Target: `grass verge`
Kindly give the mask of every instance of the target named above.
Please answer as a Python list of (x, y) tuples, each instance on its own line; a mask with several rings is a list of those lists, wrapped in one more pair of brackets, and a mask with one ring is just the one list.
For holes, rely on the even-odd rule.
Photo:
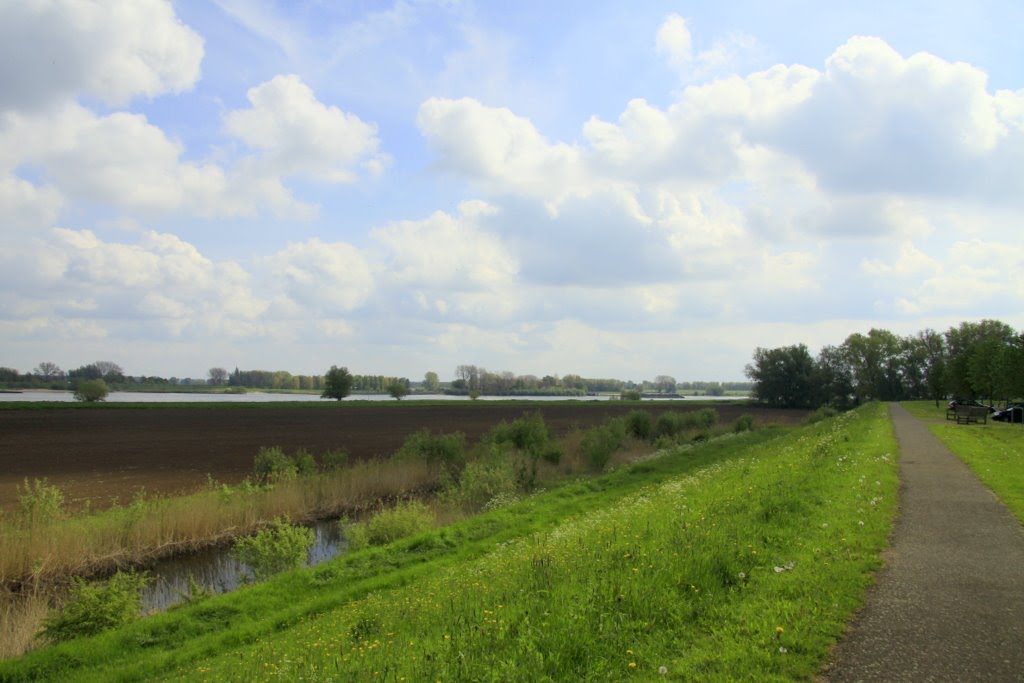
[(674, 679), (731, 680), (786, 680), (809, 677), (817, 671), (862, 595), (889, 531), (896, 500), (895, 442), (883, 407), (876, 405), (781, 436), (777, 430), (748, 433), (673, 452), (589, 481), (569, 484), (433, 532), (344, 556), (318, 569), (296, 572), (230, 595), (205, 600), (103, 635), (54, 647), (0, 665), (0, 680), (59, 678), (66, 680), (143, 680), (161, 676), (213, 680), (551, 680), (653, 678), (663, 671)]
[(952, 452), (964, 461), (972, 471), (1011, 511), (1024, 524), (1024, 428), (1019, 424), (1000, 423), (989, 420), (986, 424), (959, 425), (952, 421), (945, 420), (945, 405), (935, 408), (934, 402), (919, 401), (902, 403), (915, 416), (926, 420), (931, 431)]

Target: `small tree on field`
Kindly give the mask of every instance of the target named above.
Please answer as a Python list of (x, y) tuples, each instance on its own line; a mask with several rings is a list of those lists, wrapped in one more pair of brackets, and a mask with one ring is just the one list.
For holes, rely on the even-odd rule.
[(387, 389), (388, 393), (397, 400), (400, 400), (409, 394), (409, 390), (405, 383), (397, 379), (388, 384)]
[(339, 401), (346, 397), (350, 394), (353, 381), (353, 377), (346, 367), (338, 367), (332, 365), (330, 369), (326, 374), (324, 378), (324, 389), (321, 395), (322, 398), (331, 398)]
[(75, 390), (74, 395), (75, 400), (85, 402), (90, 402), (103, 401), (107, 396), (109, 392), (107, 385), (102, 379), (93, 379), (91, 380), (83, 380), (78, 383)]

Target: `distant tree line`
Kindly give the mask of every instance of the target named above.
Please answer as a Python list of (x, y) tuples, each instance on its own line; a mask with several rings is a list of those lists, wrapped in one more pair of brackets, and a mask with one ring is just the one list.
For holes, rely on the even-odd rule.
[(929, 399), (938, 402), (951, 397), (1002, 402), (1024, 396), (1024, 335), (999, 320), (983, 320), (979, 322), (964, 322), (941, 333), (929, 328), (910, 336), (900, 336), (884, 329), (873, 328), (866, 334), (851, 334), (838, 346), (824, 346), (814, 358), (804, 344), (768, 349), (758, 347), (745, 373), (754, 382), (753, 395), (759, 401), (779, 407), (811, 408), (825, 405), (845, 409), (869, 400), (893, 401), (913, 399)]

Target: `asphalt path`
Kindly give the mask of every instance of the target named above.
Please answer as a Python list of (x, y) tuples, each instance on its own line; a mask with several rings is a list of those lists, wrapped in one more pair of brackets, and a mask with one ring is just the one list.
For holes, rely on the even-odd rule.
[[(985, 486), (928, 430), (927, 426), (896, 403), (889, 408), (900, 448), (900, 512), (883, 567), (862, 611), (856, 617), (847, 636), (837, 645), (831, 666), (820, 677), (826, 681), (1024, 681), (1024, 528)], [(963, 429), (982, 428), (964, 424)]]

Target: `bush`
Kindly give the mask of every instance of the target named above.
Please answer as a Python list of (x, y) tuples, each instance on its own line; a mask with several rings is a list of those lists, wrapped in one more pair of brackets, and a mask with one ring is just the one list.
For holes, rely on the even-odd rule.
[(623, 390), (620, 395), (620, 399), (626, 401), (637, 401), (641, 400), (641, 392), (637, 390)]
[(456, 479), (466, 465), (465, 446), (465, 436), (460, 432), (438, 435), (432, 435), (429, 430), (424, 429), (408, 437), (401, 448), (394, 454), (399, 458), (419, 458), (431, 465), (440, 465), (446, 474)]
[(119, 571), (107, 581), (96, 584), (90, 584), (80, 577), (73, 577), (69, 597), (63, 608), (50, 614), (45, 620), (43, 626), (45, 635), (53, 641), (60, 642), (81, 636), (90, 635), (131, 622), (139, 616), (141, 601), (141, 592), (150, 579), (145, 573), (125, 572)]
[(636, 439), (643, 440), (648, 440), (652, 437), (653, 423), (652, 418), (648, 412), (641, 410), (634, 410), (625, 416), (627, 432)]
[(659, 415), (654, 425), (654, 433), (656, 438), (663, 437), (674, 437), (686, 428), (686, 422), (681, 414), (673, 412), (666, 412)]
[(695, 412), (688, 414), (689, 422), (694, 426), (703, 429), (707, 429), (715, 425), (718, 421), (718, 414), (716, 410), (712, 408), (703, 408)]
[(279, 519), (274, 521), (271, 527), (262, 530), (253, 536), (245, 537), (236, 541), (232, 549), (232, 556), (252, 570), (254, 580), (262, 580), (281, 572), (302, 566), (307, 558), (309, 547), (315, 542), (315, 535), (312, 529), (290, 524), (286, 519)]
[(369, 546), (383, 545), (399, 539), (415, 535), (430, 530), (434, 525), (434, 516), (426, 505), (419, 501), (411, 500), (391, 508), (382, 510), (366, 521), (344, 525), (343, 531), (352, 550), (356, 550)]
[(513, 463), (506, 458), (493, 458), (487, 461), (470, 462), (464, 470), (457, 485), (450, 488), (443, 497), (447, 501), (467, 511), (479, 510), (495, 499), (508, 498), (514, 499), (517, 491), (517, 474)]
[(295, 461), (285, 455), (281, 448), (276, 446), (271, 448), (264, 447), (260, 449), (254, 460), (254, 471), (259, 481), (265, 484), (294, 479), (298, 471)]
[(24, 487), (18, 486), (18, 509), (22, 522), (27, 526), (49, 522), (60, 518), (63, 514), (64, 495), (59, 488), (49, 484), (47, 479), (34, 479), (30, 485), (28, 478), (24, 478)]
[(109, 390), (107, 385), (102, 379), (80, 380), (76, 386), (73, 396), (76, 401), (89, 402), (103, 401), (108, 396)]
[(292, 457), (292, 462), (294, 466), (296, 473), (301, 476), (311, 476), (317, 472), (317, 466), (314, 457), (307, 450), (301, 449)]
[(486, 440), (496, 444), (509, 443), (520, 451), (536, 458), (540, 456), (549, 439), (549, 432), (540, 411), (531, 413), (526, 413), (521, 417), (511, 422), (503, 421), (491, 430)]
[(347, 452), (343, 450), (333, 450), (325, 453), (322, 457), (322, 467), (326, 470), (336, 470), (344, 468), (347, 464), (349, 456)]
[(754, 417), (749, 414), (744, 414), (737, 418), (734, 424), (734, 431), (738, 433), (752, 430)]
[(607, 424), (587, 430), (584, 434), (580, 446), (581, 450), (590, 468), (596, 471), (602, 471), (607, 465), (613, 454), (621, 446), (626, 434), (625, 420), (611, 420)]
[(829, 406), (822, 406), (810, 414), (807, 418), (807, 424), (815, 423), (835, 416), (839, 413), (835, 409)]

